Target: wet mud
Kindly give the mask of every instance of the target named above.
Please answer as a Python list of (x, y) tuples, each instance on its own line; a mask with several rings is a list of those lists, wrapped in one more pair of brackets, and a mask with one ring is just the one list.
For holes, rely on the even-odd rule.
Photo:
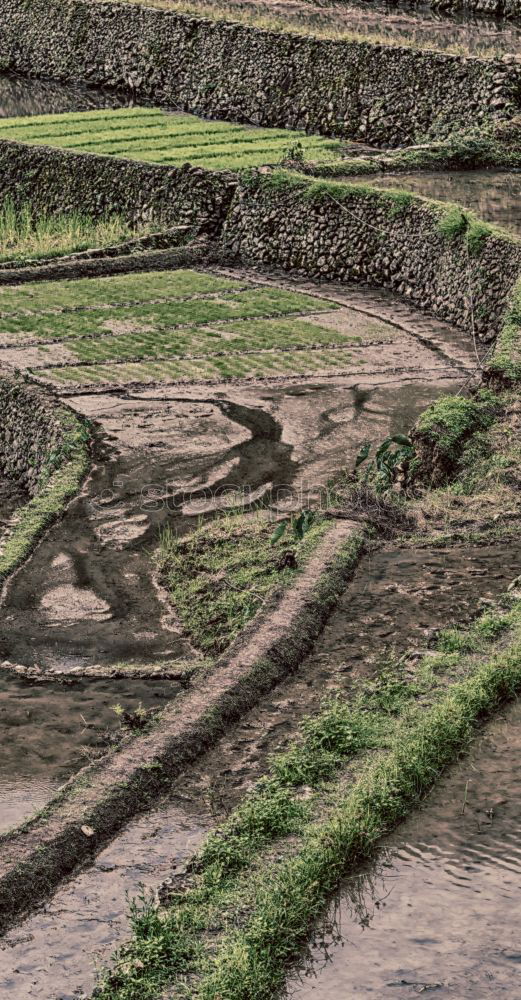
[[(42, 668), (42, 677), (97, 664), (112, 666), (125, 661), (156, 663), (197, 656), (184, 637), (166, 596), (157, 586), (152, 555), (161, 525), (169, 524), (180, 533), (223, 505), (223, 494), (246, 490), (246, 501), (290, 489), (293, 503), (318, 495), (333, 471), (352, 463), (362, 441), (406, 429), (436, 395), (462, 385), (471, 364), (471, 349), (460, 332), (420, 315), (384, 293), (324, 286), (323, 293), (396, 324), (396, 339), (408, 363), (390, 368), (383, 344), (378, 365), (348, 376), (257, 381), (245, 384), (132, 386), (116, 391), (79, 392), (69, 402), (96, 423), (95, 467), (83, 490), (6, 588), (0, 623), (0, 659)], [(12, 997), (77, 997), (93, 988), (95, 955), (103, 964), (128, 931), (126, 891), (138, 895), (140, 881), (155, 890), (196, 846), (204, 831), (226, 813), (266, 769), (268, 755), (293, 735), (301, 716), (317, 707), (328, 688), (351, 682), (351, 674), (372, 668), (382, 647), (407, 641), (422, 585), (426, 596), (418, 641), (427, 641), (429, 630), (446, 624), (452, 613), (460, 619), (464, 600), (474, 614), (478, 592), (497, 594), (515, 576), (513, 551), (493, 554), (432, 553), (433, 568), (425, 583), (425, 554), (386, 550), (367, 559), (354, 589), (349, 589), (302, 673), (283, 684), (223, 740), (213, 752), (173, 783), (169, 801), (157, 812), (130, 823), (93, 864), (59, 890), (50, 904), (9, 934), (0, 960), (0, 982)], [(76, 734), (80, 700), (63, 704)], [(67, 738), (56, 752), (58, 770), (66, 768)]]
[(504, 997), (510, 1000), (519, 996), (521, 855), (520, 844), (521, 822), (521, 705), (519, 701), (480, 733), (467, 757), (451, 768), (420, 808), (384, 843), (376, 864), (344, 883), (311, 947), (311, 953), (290, 984), (290, 995), (299, 1000), (344, 1000), (351, 997), (373, 997), (406, 1000), (417, 995), (470, 1000)]
[[(218, 384), (130, 386), (112, 390), (80, 390), (69, 399), (72, 407), (95, 422), (97, 428), (94, 470), (80, 494), (69, 506), (63, 519), (50, 530), (31, 558), (5, 587), (0, 622), (0, 660), (59, 673), (88, 666), (159, 662), (192, 658), (197, 655), (184, 635), (166, 594), (157, 583), (153, 556), (161, 528), (168, 524), (176, 533), (184, 533), (201, 518), (232, 504), (250, 504), (288, 494), (295, 508), (320, 498), (333, 472), (352, 463), (363, 440), (381, 440), (390, 432), (406, 430), (434, 397), (462, 385), (473, 362), (471, 345), (460, 331), (420, 315), (388, 296), (324, 286), (323, 294), (343, 303), (363, 331), (369, 313), (389, 322), (389, 342), (359, 348), (360, 358), (351, 368), (352, 374)], [(290, 286), (312, 290), (311, 283)], [(23, 347), (18, 364), (23, 368)]]
[(351, 584), (347, 587), (310, 655), (300, 665), (298, 673), (282, 683), (251, 712), (221, 741), (211, 757), (202, 758), (184, 778), (185, 787), (195, 797), (209, 787), (213, 798), (225, 810), (233, 808), (251, 785), (264, 773), (268, 756), (283, 747), (292, 737), (302, 717), (318, 711), (326, 694), (340, 691), (349, 694), (355, 681), (375, 675), (389, 657), (428, 650), (439, 629), (471, 621), (490, 601), (494, 601), (521, 571), (521, 543), (422, 549), (403, 548), (391, 544), (364, 557)]
[(0, 994), (15, 1000), (75, 1000), (90, 995), (96, 983), (98, 969), (106, 963), (116, 943), (129, 934), (129, 913), (126, 897), (156, 891), (158, 883), (174, 868), (178, 873), (183, 873), (183, 866), (195, 852), (212, 822), (212, 816), (196, 805), (170, 802), (134, 822), (110, 845), (99, 854), (95, 862), (71, 882), (63, 885), (45, 908), (8, 934), (0, 943)]
[(74, 679), (64, 684), (45, 680), (38, 684), (2, 671), (0, 677), (0, 834), (22, 822), (44, 805), (65, 781), (80, 768), (108, 750), (123, 733), (122, 725), (123, 713), (134, 713), (138, 710), (160, 710), (179, 691), (179, 685), (166, 681), (150, 684), (143, 680), (125, 679)]
[[(96, 978), (95, 959), (101, 967), (108, 962), (114, 948), (128, 933), (128, 906), (124, 891), (139, 897), (141, 882), (154, 894), (184, 870), (182, 865), (210, 827), (220, 821), (267, 769), (269, 757), (292, 738), (303, 715), (316, 711), (329, 691), (351, 690), (354, 679), (374, 674), (388, 653), (427, 649), (437, 629), (471, 619), (482, 609), (484, 601), (494, 600), (520, 571), (521, 547), (510, 544), (418, 550), (390, 546), (365, 557), (354, 582), (346, 590), (316, 646), (295, 674), (260, 702), (216, 747), (173, 783), (169, 800), (156, 812), (136, 819), (100, 854), (95, 864), (59, 889), (50, 904), (9, 933), (0, 952), (0, 986), (8, 987), (13, 1000), (29, 997), (63, 1000), (84, 995), (92, 989)], [(341, 1000), (358, 992), (331, 994)]]
[(508, 231), (521, 235), (521, 171), (506, 172), (477, 170), (470, 171), (405, 173), (398, 175), (367, 179), (368, 184), (382, 188), (394, 188), (405, 189), (435, 200), (454, 202), (472, 210), (481, 218)]

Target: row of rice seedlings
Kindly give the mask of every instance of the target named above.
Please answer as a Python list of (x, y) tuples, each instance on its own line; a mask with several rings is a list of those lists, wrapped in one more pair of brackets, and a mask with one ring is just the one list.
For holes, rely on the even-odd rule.
[[(151, 333), (121, 334), (112, 338), (90, 339), (73, 342), (69, 350), (70, 355), (80, 361), (99, 361), (111, 358), (118, 359), (159, 356), (225, 352), (251, 351), (256, 349), (295, 348), (310, 346), (338, 345), (343, 338), (338, 332), (315, 324), (286, 321), (277, 323), (259, 322), (254, 329), (244, 330), (229, 325), (219, 329), (196, 328), (179, 331), (162, 331)], [(353, 338), (346, 337), (346, 345), (353, 346)]]
[(35, 116), (0, 118), (0, 131), (19, 128), (22, 124), (32, 127), (37, 124), (60, 124), (66, 119), (68, 123), (98, 121), (115, 121), (119, 119), (154, 118), (165, 118), (165, 111), (159, 108), (147, 108), (139, 107), (112, 109), (95, 109), (91, 111), (49, 113)]
[[(287, 157), (287, 149), (281, 147), (277, 154), (263, 151), (255, 152), (231, 153), (217, 157), (209, 157), (201, 154), (193, 155), (176, 155), (174, 151), (144, 152), (140, 153), (134, 152), (103, 154), (115, 156), (124, 159), (148, 163), (154, 163), (178, 169), (187, 163), (214, 171), (236, 171), (249, 168), (268, 166), (276, 166), (282, 163)], [(324, 155), (318, 157), (314, 155), (313, 160), (319, 159), (321, 163), (326, 163), (333, 159)]]
[(160, 125), (146, 125), (136, 128), (114, 130), (110, 128), (101, 130), (58, 133), (48, 133), (44, 136), (38, 133), (38, 142), (43, 139), (70, 143), (70, 148), (82, 146), (94, 146), (110, 143), (116, 146), (120, 144), (143, 144), (175, 141), (176, 145), (193, 147), (201, 145), (217, 145), (225, 140), (230, 143), (257, 142), (280, 140), (285, 142), (298, 140), (309, 141), (313, 139), (320, 144), (337, 148), (339, 141), (318, 137), (307, 137), (301, 133), (277, 129), (246, 128), (242, 126), (230, 126), (222, 125), (213, 129), (205, 127), (206, 122), (185, 129), (180, 125), (175, 126), (166, 122)]
[(146, 131), (155, 132), (167, 130), (179, 132), (181, 134), (217, 133), (246, 131), (247, 126), (223, 121), (210, 121), (188, 115), (173, 115), (162, 112), (152, 116), (145, 112), (132, 118), (122, 117), (116, 112), (108, 113), (105, 117), (87, 121), (67, 113), (62, 113), (56, 121), (45, 121), (45, 116), (34, 116), (16, 119), (16, 124), (4, 125), (6, 119), (0, 120), (0, 133), (4, 131), (11, 137), (33, 134), (40, 137), (49, 137), (65, 135), (80, 135), (113, 134), (118, 137), (122, 134), (131, 134)]
[[(54, 145), (64, 148), (87, 151), (99, 154), (109, 154), (123, 156), (145, 153), (165, 153), (186, 159), (193, 157), (210, 160), (224, 156), (238, 156), (251, 153), (260, 153), (264, 155), (285, 153), (291, 145), (291, 140), (286, 136), (261, 138), (253, 132), (222, 141), (184, 142), (167, 136), (156, 139), (141, 138), (137, 141), (115, 143), (109, 138), (86, 146), (82, 142), (74, 143), (60, 139)], [(303, 152), (332, 153), (337, 150), (337, 144), (318, 138), (298, 140)]]
[[(282, 129), (255, 128), (224, 122), (208, 122), (192, 116), (168, 115), (162, 112), (129, 115), (115, 111), (106, 113), (104, 117), (84, 119), (75, 115), (63, 114), (48, 120), (48, 116), (19, 119), (16, 125), (9, 119), (7, 125), (0, 122), (0, 137), (4, 134), (13, 140), (97, 153), (164, 162), (193, 160), (202, 163), (206, 160), (233, 156), (234, 161), (223, 166), (234, 166), (236, 158), (246, 157), (244, 166), (276, 161), (280, 158), (272, 154), (282, 154), (289, 145), (299, 140), (305, 152), (321, 154), (339, 153), (340, 147), (338, 141), (316, 136), (310, 137), (299, 131)], [(250, 154), (255, 154), (254, 160), (249, 161)]]
[[(53, 140), (52, 144), (56, 147), (98, 153), (111, 153), (119, 155), (144, 152), (167, 152), (186, 157), (192, 156), (217, 157), (223, 155), (239, 155), (243, 152), (282, 152), (292, 145), (291, 136), (259, 136), (254, 132), (227, 137), (222, 135), (209, 139), (205, 137), (200, 141), (191, 137), (188, 142), (184, 138), (179, 139), (174, 135), (161, 135), (155, 139), (146, 136), (115, 143), (111, 137), (106, 135), (97, 142), (88, 143), (66, 139)], [(338, 144), (319, 138), (301, 138), (299, 143), (303, 151), (333, 153), (338, 151)]]
[[(341, 371), (354, 364), (350, 354), (344, 350), (318, 351), (301, 350), (288, 353), (268, 353), (241, 355), (230, 354), (221, 358), (195, 359), (178, 359), (171, 361), (138, 362), (131, 364), (53, 368), (45, 369), (45, 377), (56, 383), (72, 383), (76, 384), (146, 382), (176, 381), (184, 379), (200, 379), (204, 380), (263, 377), (271, 375), (304, 375), (337, 370)], [(41, 369), (37, 374), (42, 375)]]
[(0, 285), (0, 315), (29, 309), (32, 313), (43, 313), (63, 309), (95, 306), (101, 309), (127, 303), (148, 302), (156, 298), (170, 299), (174, 301), (190, 295), (226, 293), (248, 286), (249, 282), (196, 271), (180, 269), (173, 271), (143, 272), (132, 275), (125, 274), (109, 277), (80, 279), (66, 282), (51, 281), (24, 285), (17, 288)]
[(174, 300), (161, 303), (119, 307), (107, 315), (107, 310), (50, 314), (19, 315), (10, 314), (0, 319), (0, 334), (16, 336), (21, 339), (57, 340), (65, 338), (78, 338), (110, 333), (124, 333), (123, 324), (133, 333), (144, 327), (149, 331), (180, 326), (204, 325), (236, 319), (257, 318), (314, 311), (328, 311), (335, 306), (307, 295), (275, 289), (255, 289), (243, 292), (231, 293), (227, 299), (202, 299)]

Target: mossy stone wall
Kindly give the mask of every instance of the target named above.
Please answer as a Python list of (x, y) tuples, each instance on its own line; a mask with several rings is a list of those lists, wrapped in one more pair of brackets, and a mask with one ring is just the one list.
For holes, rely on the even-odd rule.
[(395, 146), (414, 141), (433, 128), (445, 131), (462, 124), (475, 126), (492, 115), (507, 117), (517, 111), (521, 102), (521, 69), (520, 65), (360, 41), (330, 40), (259, 29), (244, 24), (200, 18), (136, 4), (98, 3), (94, 0), (3, 0), (0, 9), (0, 69), (70, 81), (78, 80), (118, 88), (131, 88), (136, 97), (217, 118), (307, 129), (313, 132)]
[(448, 233), (443, 223), (452, 208), (398, 191), (380, 191), (359, 185), (301, 180), (292, 175), (280, 173), (264, 176), (256, 175), (242, 181), (225, 226), (224, 243), (225, 249), (247, 263), (281, 269), (320, 280), (354, 281), (389, 288), (420, 309), (475, 333), (481, 340), (492, 340), (499, 331), (511, 291), (521, 271), (521, 240), (485, 229), (481, 239), (470, 247), (464, 233)]
[(154, 221), (165, 226), (188, 225), (197, 232), (212, 235), (219, 229), (234, 194), (236, 178), (228, 173), (217, 173), (193, 166), (169, 167), (85, 153), (78, 153), (42, 146), (34, 146), (0, 139), (0, 202), (9, 199), (20, 207), (30, 204), (34, 212), (58, 213), (77, 212), (96, 218), (119, 214), (131, 225), (146, 221)]

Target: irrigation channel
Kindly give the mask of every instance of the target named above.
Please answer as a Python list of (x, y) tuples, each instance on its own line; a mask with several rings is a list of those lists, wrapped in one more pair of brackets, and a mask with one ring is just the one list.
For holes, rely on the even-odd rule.
[(424, 993), (435, 997), (468, 1000), (484, 997), (516, 998), (519, 994), (519, 934), (521, 873), (519, 796), (520, 792), (521, 703), (517, 703), (483, 731), (468, 754), (448, 772), (422, 807), (383, 843), (376, 863), (343, 885), (291, 984), (294, 1000), (344, 1000), (348, 997), (373, 997), (402, 1000)]

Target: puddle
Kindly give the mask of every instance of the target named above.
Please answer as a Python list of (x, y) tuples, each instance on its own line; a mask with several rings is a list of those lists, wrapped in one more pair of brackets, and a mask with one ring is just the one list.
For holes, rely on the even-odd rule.
[(375, 187), (405, 189), (435, 200), (454, 202), (473, 210), (480, 218), (521, 236), (521, 172), (501, 172), (477, 170), (475, 171), (435, 172), (404, 174), (367, 179), (367, 183)]
[(67, 85), (45, 80), (0, 74), (0, 118), (85, 111), (99, 109), (107, 109), (131, 106), (133, 102), (128, 96), (98, 89), (90, 88), (80, 85)]
[(290, 983), (290, 995), (297, 1000), (344, 1000), (354, 997), (377, 997), (383, 1000), (406, 1000), (419, 994), (458, 1000), (520, 996), (519, 973), (521, 958), (519, 934), (521, 875), (521, 770), (521, 703), (517, 703), (480, 733), (469, 755), (451, 769), (417, 812), (383, 843), (377, 864), (345, 882), (317, 935), (300, 982), (295, 979)]
[(120, 728), (119, 718), (112, 708), (118, 704), (125, 711), (135, 711), (140, 704), (147, 709), (161, 709), (179, 688), (171, 682), (161, 681), (77, 679), (62, 683), (46, 681), (34, 683), (2, 671), (0, 677), (0, 834), (22, 822), (45, 804), (69, 777), (105, 749), (110, 744), (110, 734), (115, 735)]

